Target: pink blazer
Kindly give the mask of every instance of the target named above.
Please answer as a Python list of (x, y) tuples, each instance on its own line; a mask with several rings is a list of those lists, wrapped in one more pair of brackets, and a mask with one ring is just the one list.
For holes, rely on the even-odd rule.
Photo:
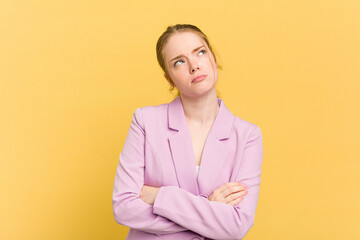
[[(246, 121), (232, 114), (225, 105), (222, 99), (218, 98), (220, 108), (207, 138), (203, 151), (199, 174), (197, 175), (190, 132), (186, 121), (180, 95), (171, 102), (155, 106), (148, 106), (137, 108), (134, 112), (128, 133), (122, 151), (120, 155), (114, 182), (112, 201), (114, 217), (117, 223), (130, 227), (126, 240), (136, 240), (159, 239), (163, 240), (202, 239), (242, 239), (254, 223), (256, 206), (258, 201), (261, 169), (263, 154), (262, 137), (260, 128), (254, 124)], [(234, 206), (218, 202), (210, 201), (206, 198), (216, 189), (227, 182), (241, 182), (248, 186), (248, 193), (241, 202)], [(153, 205), (145, 203), (139, 196), (141, 189), (144, 184), (152, 186), (161, 187)]]

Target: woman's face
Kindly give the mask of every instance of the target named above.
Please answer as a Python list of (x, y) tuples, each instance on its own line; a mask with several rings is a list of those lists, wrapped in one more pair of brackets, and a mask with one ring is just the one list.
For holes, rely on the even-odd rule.
[[(207, 45), (200, 36), (192, 32), (182, 32), (173, 34), (168, 40), (163, 49), (165, 65), (168, 73), (169, 74), (164, 76), (168, 79), (172, 79), (175, 85), (179, 90), (181, 94), (191, 97), (198, 97), (204, 95), (212, 90), (215, 90), (215, 86), (218, 77), (217, 66), (213, 55)], [(195, 78), (200, 76), (200, 78), (196, 79)]]

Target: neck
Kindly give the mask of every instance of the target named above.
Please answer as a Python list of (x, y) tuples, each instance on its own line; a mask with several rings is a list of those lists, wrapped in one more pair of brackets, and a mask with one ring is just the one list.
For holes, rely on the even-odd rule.
[(210, 125), (212, 124), (219, 110), (219, 106), (217, 98), (216, 91), (211, 93), (200, 97), (194, 98), (188, 97), (180, 94), (181, 99), (186, 119), (192, 125), (200, 127)]

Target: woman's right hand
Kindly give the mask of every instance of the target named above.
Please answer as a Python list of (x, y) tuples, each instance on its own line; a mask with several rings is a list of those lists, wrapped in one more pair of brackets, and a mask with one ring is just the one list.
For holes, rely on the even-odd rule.
[(248, 193), (247, 191), (247, 187), (241, 183), (237, 182), (227, 182), (215, 190), (208, 198), (209, 201), (215, 201), (225, 203), (234, 206), (243, 200), (243, 196)]

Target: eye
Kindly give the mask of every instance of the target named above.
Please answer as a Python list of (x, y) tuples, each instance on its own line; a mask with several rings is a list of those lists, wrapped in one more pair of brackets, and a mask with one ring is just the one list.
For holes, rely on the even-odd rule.
[(177, 63), (184, 62), (183, 60), (179, 60), (175, 62), (174, 65), (175, 66), (180, 65)]
[[(206, 53), (206, 49), (205, 51), (204, 49), (200, 51), (199, 54), (202, 55), (204, 55)], [(201, 53), (202, 53), (203, 54), (201, 54)]]

